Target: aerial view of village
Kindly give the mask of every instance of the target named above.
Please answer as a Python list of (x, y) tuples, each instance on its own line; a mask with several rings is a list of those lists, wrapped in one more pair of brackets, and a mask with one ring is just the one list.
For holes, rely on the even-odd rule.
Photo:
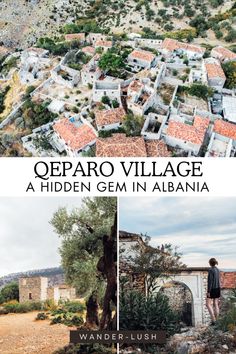
[(197, 1), (173, 0), (127, 0), (56, 1), (42, 0), (17, 1), (19, 8), (16, 12), (16, 0), (0, 1), (0, 156), (73, 157), (192, 157), (234, 157), (236, 153), (236, 1), (212, 0)]

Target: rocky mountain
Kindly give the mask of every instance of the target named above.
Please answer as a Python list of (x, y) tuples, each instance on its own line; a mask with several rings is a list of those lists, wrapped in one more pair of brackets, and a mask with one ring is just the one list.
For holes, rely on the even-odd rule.
[[(175, 31), (192, 30), (189, 35), (195, 35), (198, 31), (198, 37), (207, 38), (210, 43), (215, 44), (222, 40), (229, 35), (234, 35), (235, 27), (235, 23), (233, 19), (236, 15), (230, 11), (236, 2), (233, 0), (202, 0), (201, 2), (194, 0), (106, 0), (0, 0), (0, 42), (9, 47), (22, 48), (34, 44), (39, 37), (46, 36), (51, 37), (59, 34), (62, 26), (69, 23), (75, 23), (87, 21), (96, 25), (102, 30), (106, 29), (108, 32), (113, 33), (145, 32), (152, 31), (159, 35)], [(214, 28), (208, 26), (208, 19), (220, 14), (224, 14), (223, 18), (216, 22)]]
[(63, 271), (61, 267), (56, 267), (52, 268), (40, 269), (35, 270), (31, 270), (24, 272), (14, 273), (1, 277), (0, 278), (0, 288), (1, 288), (7, 284), (12, 282), (14, 281), (18, 281), (19, 278), (24, 277), (39, 276), (48, 277), (49, 279), (49, 285), (55, 285), (60, 284), (64, 282), (64, 275)]

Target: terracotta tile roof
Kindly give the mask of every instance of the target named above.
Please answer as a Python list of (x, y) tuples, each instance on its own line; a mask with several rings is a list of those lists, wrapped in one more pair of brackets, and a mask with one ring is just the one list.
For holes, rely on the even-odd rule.
[(162, 43), (162, 49), (165, 49), (169, 51), (173, 51), (178, 49), (179, 48), (178, 41), (174, 39), (169, 38), (165, 38), (163, 42)]
[(224, 72), (220, 64), (216, 61), (214, 62), (206, 62), (205, 65), (206, 71), (209, 79), (210, 78), (214, 78), (219, 77), (225, 79), (226, 79)]
[(147, 51), (143, 50), (136, 50), (132, 51), (129, 55), (129, 57), (131, 57), (135, 59), (138, 59), (146, 61), (151, 62), (154, 60), (155, 56), (152, 52)]
[(118, 123), (122, 122), (126, 114), (126, 113), (122, 107), (117, 108), (108, 110), (97, 111), (95, 115), (96, 122), (97, 126), (101, 126)]
[(146, 144), (147, 156), (150, 157), (171, 157), (171, 153), (168, 151), (167, 146), (163, 140), (148, 140), (144, 143)]
[(183, 43), (179, 42), (179, 47), (180, 49), (184, 49), (190, 51), (198, 53), (202, 53), (202, 55), (205, 51), (205, 48), (203, 48), (199, 46), (193, 45), (194, 44)]
[(93, 55), (95, 52), (95, 48), (94, 48), (91, 46), (85, 46), (87, 47), (83, 47), (82, 50), (81, 48), (82, 52), (87, 53)]
[(108, 47), (108, 48), (112, 47), (112, 41), (101, 40), (97, 40), (95, 44), (95, 47)]
[(226, 137), (236, 140), (236, 125), (222, 120), (221, 119), (217, 119), (214, 124), (214, 132), (215, 132)]
[(236, 272), (220, 272), (221, 284), (221, 288), (230, 289), (235, 289), (236, 287)]
[(225, 59), (232, 60), (236, 60), (236, 53), (235, 53), (232, 51), (228, 49), (221, 46), (219, 46), (212, 49), (212, 54), (216, 53), (219, 58), (219, 59), (224, 60)]
[(172, 52), (173, 51), (179, 49), (186, 50), (199, 53), (204, 53), (205, 51), (205, 49), (199, 46), (191, 44), (185, 43), (180, 42), (174, 39), (169, 38), (165, 38), (165, 39), (162, 44), (162, 48)]
[(98, 138), (96, 144), (96, 156), (99, 157), (147, 157), (146, 147), (143, 137), (126, 137), (126, 135), (117, 133), (112, 135), (114, 136), (107, 138)]
[(209, 118), (204, 118), (197, 116), (194, 119), (193, 125), (191, 125), (176, 121), (170, 121), (168, 125), (167, 131), (167, 135), (171, 136), (178, 139), (185, 141), (187, 141), (194, 144), (201, 145), (203, 142), (206, 131), (207, 128), (210, 122)]
[(65, 36), (65, 40), (68, 41), (76, 40), (80, 40), (84, 41), (85, 39), (85, 33), (76, 33), (72, 34), (66, 34)]
[(81, 126), (77, 127), (66, 118), (63, 118), (54, 124), (53, 128), (72, 150), (79, 150), (83, 148), (90, 143), (96, 139), (96, 135), (91, 127), (90, 127), (86, 124), (82, 124)]

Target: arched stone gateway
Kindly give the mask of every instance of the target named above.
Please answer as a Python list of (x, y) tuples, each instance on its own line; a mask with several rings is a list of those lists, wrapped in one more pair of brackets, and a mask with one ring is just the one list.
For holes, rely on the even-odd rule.
[(181, 284), (187, 287), (191, 293), (192, 299), (191, 305), (192, 325), (194, 326), (202, 324), (207, 324), (210, 320), (208, 312), (206, 306), (207, 282), (208, 268), (199, 268), (196, 267), (192, 268), (188, 268), (179, 270), (178, 272), (162, 279), (157, 279), (157, 284), (160, 290), (165, 284), (169, 284), (172, 282)]
[(193, 299), (192, 294), (189, 288), (184, 284), (176, 281), (174, 281), (164, 284), (160, 290), (160, 292), (168, 298), (169, 302), (169, 304), (173, 310), (180, 314), (180, 321), (186, 325), (187, 326), (192, 326), (193, 320)]
[[(170, 275), (157, 280), (158, 292), (169, 284), (178, 284), (184, 288), (190, 293), (191, 301), (187, 299), (186, 304), (192, 308), (188, 312), (191, 316), (191, 322), (192, 326), (195, 326), (203, 324), (208, 324), (210, 321), (210, 317), (206, 306), (207, 288), (208, 267), (188, 267), (179, 270)], [(129, 281), (129, 285), (138, 290), (146, 293), (146, 287), (145, 280), (142, 274), (133, 274), (131, 269), (129, 266), (129, 256), (135, 256), (134, 246), (139, 245), (140, 249), (145, 249), (146, 245), (140, 235), (122, 231), (120, 231), (119, 238), (120, 264), (119, 266), (120, 270), (120, 278), (124, 277), (128, 277)], [(232, 289), (236, 289), (236, 272), (226, 272), (220, 271), (221, 279), (221, 296), (220, 303), (221, 313), (224, 313), (224, 306), (232, 294)], [(176, 299), (172, 299), (171, 303)], [(185, 302), (183, 298), (182, 303)]]

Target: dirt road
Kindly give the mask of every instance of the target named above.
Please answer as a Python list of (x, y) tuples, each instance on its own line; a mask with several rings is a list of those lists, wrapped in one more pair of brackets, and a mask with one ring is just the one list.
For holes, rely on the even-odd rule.
[(35, 321), (35, 318), (38, 312), (32, 312), (24, 314), (16, 314), (0, 315), (0, 354), (31, 354), (35, 353), (46, 354), (50, 354), (57, 349), (67, 345), (69, 340), (69, 328), (63, 325), (58, 324), (54, 325), (50, 325), (48, 320), (40, 321)]

